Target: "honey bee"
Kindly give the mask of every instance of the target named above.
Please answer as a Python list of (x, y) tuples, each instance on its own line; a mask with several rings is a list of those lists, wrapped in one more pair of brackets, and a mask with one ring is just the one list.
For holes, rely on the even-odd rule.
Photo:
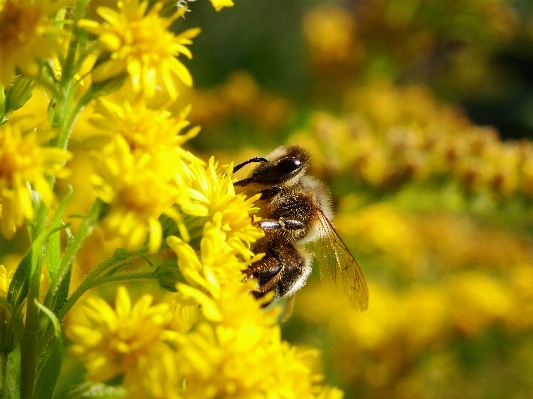
[[(349, 299), (350, 303), (364, 311), (368, 304), (368, 291), (364, 277), (357, 263), (334, 228), (332, 222), (333, 213), (330, 194), (326, 186), (316, 179), (306, 174), (310, 164), (310, 155), (298, 146), (278, 148), (265, 157), (255, 157), (235, 166), (234, 173), (249, 163), (260, 163), (253, 171), (250, 177), (234, 182), (235, 186), (244, 188), (252, 193), (260, 193), (259, 203), (261, 219), (254, 224), (265, 231), (265, 236), (257, 241), (253, 253), (265, 253), (264, 257), (252, 264), (244, 271), (245, 279), (257, 279), (257, 289), (251, 292), (257, 298), (261, 298), (271, 291), (275, 295), (264, 307), (286, 296), (290, 298), (304, 285), (311, 272), (311, 265), (314, 254), (318, 259), (322, 278), (333, 278), (336, 286)], [(305, 248), (310, 242), (315, 242), (314, 251), (309, 253)]]

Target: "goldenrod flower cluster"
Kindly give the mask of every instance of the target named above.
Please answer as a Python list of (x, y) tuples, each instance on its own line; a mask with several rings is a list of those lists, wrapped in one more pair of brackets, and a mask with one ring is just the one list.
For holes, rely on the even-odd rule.
[(231, 74), (223, 84), (214, 88), (192, 90), (189, 95), (190, 101), (194, 104), (199, 104), (191, 110), (190, 118), (192, 122), (200, 124), (208, 130), (213, 137), (223, 126), (235, 121), (244, 121), (249, 124), (255, 129), (273, 134), (287, 123), (293, 113), (293, 107), (289, 100), (280, 95), (267, 92), (261, 89), (251, 75), (245, 72), (236, 72)]
[(349, 116), (339, 118), (323, 113), (316, 113), (308, 130), (293, 134), (291, 140), (322, 151), (316, 151), (322, 156), (315, 161), (320, 173), (330, 173), (351, 172), (361, 186), (369, 187), (379, 192), (395, 192), (409, 184), (434, 185), (460, 193), (464, 196), (475, 195), (496, 202), (518, 196), (530, 198), (533, 193), (533, 147), (530, 142), (501, 141), (493, 128), (476, 126), (469, 121), (460, 110), (437, 102), (429, 93), (420, 86), (398, 87), (386, 81), (378, 80), (353, 90), (345, 101)]
[[(322, 386), (317, 364), (317, 350), (293, 347), (281, 338), (277, 306), (265, 311), (251, 293), (253, 282), (243, 283), (243, 270), (262, 256), (254, 254), (251, 246), (264, 233), (252, 224), (257, 198), (234, 193), (232, 165), (221, 165), (212, 157), (206, 162), (184, 148), (200, 131), (187, 120), (191, 108), (177, 96), (183, 85), (192, 86), (192, 77), (181, 58), (193, 56), (188, 46), (201, 30), (194, 28), (175, 34), (168, 28), (188, 12), (188, 1), (171, 2), (140, 0), (121, 0), (108, 7), (89, 5), (89, 0), (63, 1), (7, 0), (0, 2), (0, 216), (3, 238), (24, 243), (26, 254), (1, 253), (2, 260), (17, 258), (14, 271), (0, 265), (0, 396), (27, 399), (62, 395), (90, 397), (95, 392), (107, 397), (156, 398), (303, 398), (342, 399), (342, 391)], [(95, 292), (80, 301), (88, 290), (105, 285), (116, 290), (116, 301), (106, 301)], [(69, 339), (68, 353), (85, 367), (70, 367), (64, 360), (65, 337)], [(149, 293), (135, 296), (126, 284), (136, 283)], [(216, 10), (233, 5), (233, 1), (210, 1)], [(96, 252), (110, 255), (92, 264)], [(92, 266), (89, 270), (75, 271), (79, 264)], [(70, 140), (74, 131), (82, 143)]]

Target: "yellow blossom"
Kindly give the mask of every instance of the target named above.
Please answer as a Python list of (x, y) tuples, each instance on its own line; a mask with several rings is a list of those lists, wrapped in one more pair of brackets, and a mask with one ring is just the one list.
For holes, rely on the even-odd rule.
[(317, 396), (317, 399), (343, 399), (344, 395), (344, 393), (340, 390), (336, 388), (332, 387), (325, 387), (321, 393)]
[(121, 286), (117, 292), (115, 309), (99, 297), (90, 297), (78, 312), (73, 312), (73, 319), (66, 333), (73, 343), (68, 352), (73, 356), (83, 359), (89, 380), (103, 382), (120, 375), (124, 375), (124, 388), (135, 397), (177, 398), (178, 376), (173, 367), (172, 347), (176, 342), (177, 334), (168, 328), (174, 314), (167, 303), (152, 305), (153, 298), (146, 293), (132, 306), (127, 290)]
[(231, 7), (234, 5), (233, 0), (211, 0), (211, 2), (216, 11), (220, 11), (222, 8), (227, 7)]
[[(161, 214), (165, 214), (173, 219), (182, 226), (180, 216), (173, 206), (179, 198), (181, 194), (175, 182), (177, 174), (184, 173), (182, 169), (176, 167), (172, 152), (160, 153), (156, 157), (146, 153), (136, 155), (131, 152), (127, 142), (120, 136), (114, 136), (111, 142), (104, 147), (102, 151), (95, 152), (93, 159), (97, 174), (92, 176), (92, 183), (96, 190), (98, 196), (105, 202), (110, 204), (111, 208), (103, 220), (103, 227), (109, 238), (120, 237), (125, 248), (134, 249), (143, 244), (149, 235), (149, 249), (151, 253), (156, 252), (160, 246), (162, 235), (162, 228), (158, 219)], [(187, 234), (182, 227), (182, 234)]]
[(59, 48), (58, 37), (61, 31), (52, 26), (50, 16), (66, 5), (66, 1), (59, 1), (55, 2), (47, 0), (4, 0), (0, 5), (0, 83), (9, 87), (14, 74), (18, 72), (30, 77), (35, 77), (39, 71), (39, 61), (52, 57)]
[(215, 297), (219, 297), (222, 286), (238, 283), (243, 279), (242, 270), (246, 269), (249, 263), (242, 260), (242, 257), (249, 259), (253, 254), (244, 248), (240, 249), (230, 245), (227, 241), (227, 234), (221, 229), (219, 224), (207, 222), (204, 227), (202, 239), (200, 245), (200, 252), (198, 253), (188, 244), (173, 235), (167, 239), (168, 244), (176, 253), (178, 257), (178, 264), (182, 274), (189, 284), (195, 287), (200, 287)]
[(183, 159), (189, 162), (197, 162), (196, 158), (190, 153), (179, 148), (188, 140), (196, 136), (200, 129), (196, 127), (191, 129), (185, 134), (179, 134), (182, 129), (188, 126), (189, 122), (185, 119), (191, 108), (186, 106), (177, 117), (173, 117), (170, 111), (163, 109), (150, 109), (143, 100), (132, 103), (125, 101), (118, 103), (103, 99), (98, 101), (95, 114), (90, 119), (91, 123), (106, 133), (121, 135), (127, 142), (132, 150), (155, 154), (172, 148), (176, 153), (176, 161)]
[(67, 173), (62, 164), (71, 157), (68, 152), (61, 149), (40, 146), (51, 138), (49, 132), (35, 131), (33, 118), (21, 118), (13, 119), (0, 127), (0, 187), (1, 221), (2, 234), (7, 238), (12, 238), (17, 228), (21, 226), (25, 219), (31, 220), (33, 216), (32, 197), (32, 190), (36, 191), (40, 198), (45, 204), (49, 205), (54, 197), (45, 175), (61, 177)]
[(224, 170), (218, 170), (218, 165), (211, 157), (207, 169), (200, 165), (190, 165), (193, 177), (185, 203), (181, 204), (184, 213), (196, 216), (208, 216), (212, 218), (220, 213), (220, 226), (229, 236), (228, 240), (234, 241), (236, 245), (243, 245), (243, 241), (253, 242), (263, 235), (262, 231), (251, 224), (251, 215), (259, 209), (253, 205), (258, 197), (247, 198), (241, 194), (236, 195), (231, 178), (232, 164)]
[(191, 44), (191, 40), (199, 33), (199, 29), (189, 29), (176, 36), (167, 29), (178, 18), (186, 12), (186, 8), (178, 9), (171, 18), (163, 18), (158, 14), (163, 6), (162, 2), (157, 2), (147, 11), (149, 2), (140, 0), (124, 0), (118, 2), (118, 11), (105, 7), (100, 7), (96, 10), (104, 22), (100, 23), (92, 20), (80, 20), (79, 25), (97, 36), (103, 51), (101, 62), (96, 65), (92, 73), (93, 82), (103, 81), (125, 73), (129, 75), (133, 89), (137, 93), (143, 92), (147, 97), (153, 97), (160, 82), (157, 81), (159, 76), (162, 80), (162, 84), (174, 99), (178, 94), (174, 77), (180, 78), (187, 86), (192, 86), (192, 78), (188, 70), (177, 58), (181, 53), (191, 59), (192, 56), (186, 45)]
[(317, 351), (296, 348), (281, 340), (279, 326), (275, 324), (278, 311), (277, 307), (266, 312), (260, 309), (259, 304), (249, 293), (245, 284), (232, 284), (221, 291), (220, 298), (213, 301), (222, 316), (218, 323), (201, 322), (195, 330), (185, 336), (178, 349), (178, 355), (180, 371), (185, 379), (184, 395), (189, 398), (247, 398), (254, 399), (291, 397), (296, 398), (314, 398), (319, 389), (317, 383), (322, 378), (315, 373), (312, 366)]
[(480, 272), (464, 272), (461, 276), (451, 279), (449, 291), (452, 298), (452, 303), (458, 303), (459, 305), (454, 307), (451, 315), (452, 322), (458, 331), (466, 335), (476, 335), (488, 325), (496, 320), (503, 319), (506, 315), (510, 314), (513, 306), (513, 297), (508, 287), (506, 287), (500, 282)]
[(12, 277), (12, 273), (8, 274), (6, 269), (4, 265), (0, 265), (0, 297), (7, 298), (8, 289), (11, 282)]

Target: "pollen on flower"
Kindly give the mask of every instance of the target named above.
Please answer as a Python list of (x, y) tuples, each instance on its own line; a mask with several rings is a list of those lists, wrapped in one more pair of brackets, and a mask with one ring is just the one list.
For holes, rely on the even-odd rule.
[(81, 27), (98, 36), (99, 42), (103, 50), (102, 62), (96, 66), (92, 73), (92, 77), (95, 82), (103, 81), (125, 73), (129, 75), (133, 89), (137, 93), (143, 93), (149, 97), (153, 97), (159, 85), (164, 86), (172, 98), (178, 95), (174, 78), (178, 78), (188, 86), (192, 86), (192, 78), (188, 70), (177, 58), (181, 53), (191, 59), (191, 54), (186, 46), (192, 43), (191, 39), (199, 33), (200, 29), (189, 29), (176, 36), (167, 28), (178, 18), (186, 12), (186, 8), (178, 9), (170, 19), (158, 15), (163, 3), (157, 2), (147, 11), (149, 2), (140, 0), (125, 0), (118, 3), (118, 11), (104, 7), (100, 7), (96, 10), (105, 22), (99, 23), (92, 20), (83, 20), (79, 22)]
[(208, 222), (204, 226), (199, 253), (182, 240), (174, 236), (168, 237), (167, 242), (170, 247), (178, 256), (178, 265), (183, 276), (191, 286), (201, 288), (212, 296), (218, 298), (222, 288), (228, 285), (241, 283), (243, 277), (242, 272), (249, 264), (242, 259), (248, 259), (254, 254), (246, 248), (241, 248), (228, 242), (227, 234), (221, 229), (220, 224)]
[(30, 77), (36, 76), (39, 70), (39, 61), (53, 56), (59, 48), (58, 39), (62, 31), (52, 26), (49, 17), (65, 5), (64, 1), (53, 2), (48, 0), (35, 1), (29, 0), (4, 0), (0, 5), (0, 83), (9, 87), (14, 74), (18, 72)]
[(111, 205), (111, 209), (101, 223), (109, 238), (120, 238), (124, 246), (129, 249), (139, 248), (149, 236), (149, 251), (154, 254), (159, 248), (162, 240), (162, 228), (158, 219), (161, 214), (165, 214), (181, 224), (180, 216), (173, 206), (182, 194), (176, 184), (176, 175), (185, 172), (173, 162), (173, 152), (161, 153), (156, 157), (146, 153), (136, 154), (132, 153), (128, 144), (121, 136), (115, 136), (111, 142), (100, 151), (93, 154), (94, 163), (97, 174), (92, 176), (92, 183), (98, 196), (105, 202)]
[(319, 391), (317, 383), (321, 378), (313, 369), (313, 361), (317, 354), (316, 351), (296, 348), (281, 340), (279, 326), (275, 323), (279, 308), (273, 308), (265, 312), (260, 309), (259, 304), (248, 292), (248, 288), (243, 284), (226, 286), (214, 303), (221, 315), (221, 320), (216, 323), (202, 322), (191, 332), (184, 337), (179, 347), (177, 356), (180, 372), (185, 380), (185, 397), (204, 398), (208, 397), (233, 398), (243, 398), (284, 397), (289, 391), (294, 398), (314, 398)]
[(179, 133), (190, 124), (186, 119), (191, 107), (186, 107), (175, 117), (166, 109), (150, 109), (143, 100), (132, 103), (125, 101), (118, 103), (107, 100), (99, 100), (95, 112), (90, 120), (93, 125), (105, 133), (121, 135), (126, 141), (133, 152), (143, 152), (154, 154), (171, 149), (176, 153), (175, 163), (181, 160), (194, 163), (198, 162), (196, 157), (181, 148), (184, 143), (198, 134), (200, 127), (194, 127), (184, 134)]
[(125, 287), (120, 287), (117, 292), (114, 309), (105, 301), (97, 297), (90, 297), (73, 315), (65, 334), (74, 342), (69, 349), (70, 354), (83, 360), (85, 364), (88, 379), (92, 381), (104, 382), (116, 376), (124, 375), (124, 386), (129, 393), (136, 393), (140, 395), (131, 397), (178, 397), (172, 395), (172, 391), (168, 391), (168, 396), (164, 396), (157, 394), (166, 387), (176, 390), (178, 377), (172, 366), (172, 348), (176, 343), (177, 334), (168, 328), (174, 314), (167, 303), (152, 305), (153, 298), (149, 295), (144, 295), (133, 304)]
[(70, 153), (62, 149), (40, 146), (51, 138), (50, 132), (40, 132), (34, 130), (34, 119), (25, 117), (17, 120), (12, 120), (0, 127), (0, 193), (2, 234), (8, 239), (13, 237), (17, 228), (21, 226), (25, 219), (29, 220), (33, 218), (32, 195), (33, 189), (45, 204), (49, 205), (54, 197), (45, 175), (63, 177), (67, 172), (63, 165), (70, 157)]
[(232, 182), (232, 164), (225, 168), (218, 168), (218, 164), (211, 158), (206, 168), (200, 165), (191, 165), (191, 169), (194, 176), (189, 192), (189, 196), (182, 205), (183, 212), (191, 215), (217, 217), (221, 227), (228, 235), (228, 241), (233, 240), (237, 243), (254, 242), (264, 234), (261, 229), (257, 228), (251, 224), (251, 215), (257, 212), (258, 208), (254, 204), (258, 197), (247, 198), (241, 194), (236, 194)]

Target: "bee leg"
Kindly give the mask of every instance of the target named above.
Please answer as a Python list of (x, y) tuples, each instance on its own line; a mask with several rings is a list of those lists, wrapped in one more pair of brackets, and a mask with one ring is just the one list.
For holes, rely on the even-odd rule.
[(253, 178), (247, 178), (238, 181), (234, 183), (234, 186), (237, 186), (244, 187), (253, 182)]
[(294, 310), (295, 304), (295, 294), (293, 294), (289, 296), (288, 297), (285, 309), (283, 313), (281, 321), (284, 322), (288, 321), (289, 319), (292, 315)]
[(256, 162), (268, 162), (268, 160), (263, 157), (254, 157), (235, 166), (234, 165), (233, 172), (234, 173), (235, 173), (243, 167), (247, 165), (248, 164)]
[(261, 252), (265, 252), (265, 256), (261, 259), (253, 264), (244, 272), (248, 278), (253, 278), (257, 280), (257, 288), (251, 292), (256, 299), (263, 298), (268, 292), (275, 292), (271, 300), (262, 304), (262, 307), (265, 307), (286, 295), (292, 295), (304, 284), (311, 270), (309, 262), (300, 254), (292, 244), (277, 241), (271, 242), (267, 241), (260, 243), (260, 248), (255, 250)]
[(295, 230), (304, 229), (305, 225), (300, 221), (293, 219), (281, 219), (277, 220), (271, 219), (263, 219), (256, 223), (256, 227), (257, 226), (264, 230), (278, 230), (282, 229), (289, 230)]

